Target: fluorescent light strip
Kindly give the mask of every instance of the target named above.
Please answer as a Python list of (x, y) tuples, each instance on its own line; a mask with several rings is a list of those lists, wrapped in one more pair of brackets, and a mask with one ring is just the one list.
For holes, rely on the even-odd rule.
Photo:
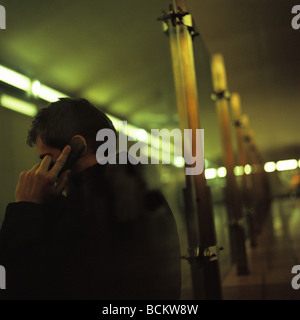
[(298, 163), (296, 159), (288, 159), (290, 160), (285, 160), (279, 161), (276, 163), (276, 167), (277, 171), (281, 171), (290, 170), (296, 169), (298, 167)]
[(38, 80), (32, 81), (30, 78), (12, 70), (0, 65), (0, 80), (10, 85), (25, 91), (29, 93), (33, 93), (36, 96), (46, 101), (51, 102), (57, 101), (61, 97), (69, 97), (62, 93), (47, 86), (42, 84)]
[(30, 91), (31, 89), (31, 82), (30, 78), (16, 72), (5, 67), (0, 65), (0, 81), (2, 81), (8, 84), (25, 91)]
[[(145, 130), (130, 124), (126, 123), (126, 128), (121, 126), (121, 120), (115, 117), (108, 114), (106, 114), (110, 119), (115, 127), (117, 131), (120, 131), (134, 140), (147, 143), (150, 148), (150, 144), (153, 144), (155, 146), (161, 146), (160, 150), (168, 150), (170, 147), (170, 151), (173, 155), (174, 153), (174, 146), (172, 142), (170, 142), (170, 146), (168, 143), (164, 143), (164, 140), (154, 135), (153, 135)], [(182, 162), (181, 157), (176, 157), (177, 159), (177, 163)], [(157, 149), (156, 147), (153, 148)]]
[[(124, 134), (126, 134), (133, 139), (142, 142), (148, 143), (148, 149), (143, 148), (142, 152), (145, 156), (146, 154), (150, 157), (160, 161), (165, 158), (167, 158), (167, 153), (164, 157), (164, 149), (168, 150), (169, 146), (163, 143), (163, 139), (158, 139), (160, 138), (150, 134), (150, 133), (145, 130), (137, 127), (133, 125), (127, 123), (126, 126), (127, 132), (123, 131), (120, 125), (121, 120), (113, 116), (106, 114), (110, 119), (118, 132), (121, 129)], [(185, 164), (185, 159), (181, 156), (176, 156), (172, 150), (174, 149), (174, 145), (170, 141), (170, 150), (171, 152), (170, 156), (170, 160), (174, 166), (178, 168), (183, 168)], [(156, 146), (160, 146), (160, 142), (162, 146), (159, 150), (154, 147), (154, 149), (158, 152), (158, 156), (151, 153), (152, 149), (150, 143), (152, 143)], [(172, 162), (172, 157), (174, 160)]]
[(68, 96), (56, 90), (49, 88), (49, 87), (42, 84), (40, 84), (40, 86), (39, 91), (35, 90), (37, 91), (37, 96), (44, 100), (45, 100), (49, 102), (54, 102), (58, 100), (60, 99), (58, 98), (64, 98), (68, 97)]
[(8, 95), (3, 94), (1, 97), (0, 102), (1, 106), (2, 106), (11, 110), (33, 117), (37, 114), (37, 107), (33, 104), (24, 101), (10, 96)]
[(112, 122), (116, 130), (119, 131), (120, 127), (120, 121), (122, 121), (117, 118), (111, 115), (106, 113), (106, 115)]
[(37, 80), (36, 80), (32, 82), (31, 91), (33, 95), (37, 97), (39, 94), (41, 86), (41, 83)]

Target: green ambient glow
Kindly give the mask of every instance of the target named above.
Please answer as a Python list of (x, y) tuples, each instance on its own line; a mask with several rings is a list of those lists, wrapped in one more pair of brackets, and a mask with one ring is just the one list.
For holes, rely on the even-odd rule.
[[(31, 95), (49, 102), (53, 102), (62, 97), (68, 97), (67, 95), (42, 84), (37, 80), (33, 80), (19, 73), (0, 65), (0, 81), (8, 84), (24, 91)], [(37, 108), (34, 104), (3, 94), (0, 99), (1, 106), (26, 115), (33, 117), (37, 114)], [(164, 144), (163, 140), (151, 134), (145, 130), (129, 124), (127, 126), (127, 133), (129, 137), (139, 141), (148, 143), (148, 149), (146, 145), (141, 152), (148, 153), (150, 145), (150, 141), (154, 143), (157, 140), (160, 151), (164, 154), (164, 149), (169, 146)], [(273, 172), (277, 169), (278, 171), (291, 170), (295, 169), (299, 166), (300, 168), (300, 160), (291, 159), (276, 162), (266, 162), (263, 169), (267, 172)], [(218, 169), (210, 168), (205, 170), (205, 175), (207, 179), (213, 179), (217, 177), (221, 178), (226, 177), (227, 171), (225, 167), (219, 167)], [(240, 166), (235, 167), (235, 174), (238, 176), (244, 173), (247, 174), (253, 173), (255, 168), (247, 164), (244, 168)], [(183, 157), (178, 156), (174, 156), (173, 165), (176, 167), (180, 168), (184, 167), (185, 162)], [(112, 121), (117, 131), (120, 131), (120, 120), (112, 115), (106, 114)], [(170, 150), (174, 155), (174, 145), (170, 142)], [(159, 153), (159, 157), (161, 160), (161, 156)]]
[[(68, 97), (67, 95), (43, 84), (37, 80), (33, 80), (19, 73), (0, 65), (0, 80), (8, 84), (23, 90), (27, 92), (31, 96), (42, 99), (49, 102), (56, 102), (59, 98)], [(170, 151), (170, 153), (174, 155), (174, 146), (171, 142), (169, 146), (161, 139), (152, 135), (145, 130), (130, 124), (127, 124), (127, 135), (134, 140), (145, 142), (150, 146), (150, 141), (159, 147), (160, 152), (157, 156), (161, 159), (165, 148)], [(25, 101), (11, 97), (3, 95), (1, 101), (2, 105), (12, 110), (31, 116), (35, 116), (37, 112), (36, 106)], [(175, 156), (172, 164), (176, 167), (180, 168), (184, 167), (184, 158), (176, 155)], [(117, 131), (123, 130), (120, 127), (120, 120), (117, 118), (107, 114), (107, 115), (112, 121)], [(141, 152), (146, 154), (148, 151), (146, 145)]]

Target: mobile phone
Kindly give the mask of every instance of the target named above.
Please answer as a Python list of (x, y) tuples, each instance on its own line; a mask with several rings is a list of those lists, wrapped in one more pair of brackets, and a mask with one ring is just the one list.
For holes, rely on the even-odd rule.
[(76, 137), (73, 137), (69, 144), (71, 148), (71, 150), (68, 158), (65, 164), (58, 174), (58, 177), (60, 177), (62, 173), (71, 168), (81, 156), (86, 149), (86, 145), (85, 144), (80, 138)]

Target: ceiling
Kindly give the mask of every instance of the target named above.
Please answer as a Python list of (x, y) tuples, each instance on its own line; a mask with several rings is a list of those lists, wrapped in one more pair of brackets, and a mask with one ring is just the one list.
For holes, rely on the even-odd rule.
[[(5, 30), (0, 30), (0, 63), (72, 96), (85, 97), (110, 113), (146, 129), (178, 127), (178, 120), (168, 37), (163, 33), (161, 25), (157, 20), (163, 10), (168, 10), (169, 0), (126, 0), (97, 0), (29, 0), (25, 1), (7, 0), (0, 3), (6, 7), (7, 25)], [(300, 141), (298, 132), (300, 113), (300, 30), (293, 30), (291, 24), (292, 16), (291, 11), (297, 0), (187, 0), (188, 9), (192, 13), (199, 36), (195, 41), (204, 50), (202, 39), (209, 53), (222, 53), (225, 60), (229, 90), (240, 94), (243, 112), (248, 115), (258, 143), (265, 160), (277, 160), (300, 156)], [(221, 159), (220, 138), (214, 104), (210, 100), (211, 83), (208, 57), (197, 52), (196, 59), (202, 59), (201, 63), (197, 60), (199, 81), (199, 108), (201, 127), (205, 129), (205, 157), (217, 162)]]

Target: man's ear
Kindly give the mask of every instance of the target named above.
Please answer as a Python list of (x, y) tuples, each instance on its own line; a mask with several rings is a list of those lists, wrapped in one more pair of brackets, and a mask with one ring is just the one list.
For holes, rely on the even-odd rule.
[(84, 137), (80, 135), (74, 135), (71, 140), (71, 141), (75, 139), (77, 139), (81, 140), (81, 141), (85, 147), (85, 149), (83, 153), (81, 154), (84, 155), (86, 153), (87, 149), (87, 143)]

